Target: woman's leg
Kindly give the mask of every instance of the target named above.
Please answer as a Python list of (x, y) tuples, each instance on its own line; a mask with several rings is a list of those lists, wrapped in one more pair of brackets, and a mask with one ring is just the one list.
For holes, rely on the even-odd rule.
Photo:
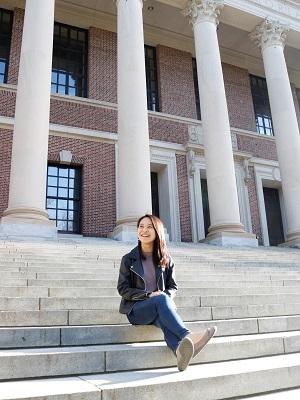
[(190, 331), (185, 326), (181, 318), (177, 313), (172, 299), (163, 292), (161, 295), (152, 297), (146, 300), (136, 302), (131, 312), (128, 316), (129, 321), (133, 324), (138, 325), (142, 325), (153, 324), (160, 327), (163, 331), (167, 345), (173, 350), (174, 354), (179, 343)]

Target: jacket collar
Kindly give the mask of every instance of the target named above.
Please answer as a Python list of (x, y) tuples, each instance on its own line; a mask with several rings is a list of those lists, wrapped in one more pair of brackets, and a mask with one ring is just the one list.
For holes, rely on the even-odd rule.
[[(132, 264), (131, 269), (135, 272), (142, 277), (144, 277), (144, 272), (143, 268), (142, 261), (139, 250), (138, 246), (137, 246), (130, 252), (130, 256), (132, 260)], [(158, 282), (164, 269), (158, 266), (155, 266), (156, 281)]]

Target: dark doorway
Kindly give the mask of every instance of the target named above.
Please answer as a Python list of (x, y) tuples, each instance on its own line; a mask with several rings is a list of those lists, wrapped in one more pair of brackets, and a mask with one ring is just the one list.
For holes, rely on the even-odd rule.
[(159, 217), (159, 200), (158, 181), (158, 173), (154, 172), (151, 172), (151, 184), (152, 202), (152, 214), (158, 217)]
[(263, 189), (265, 205), (267, 222), (269, 239), (270, 246), (276, 246), (279, 244), (284, 242), (284, 235), (283, 231), (282, 218), (280, 206), (279, 195), (278, 190), (273, 188), (264, 188)]
[(201, 178), (201, 182), (202, 200), (203, 210), (204, 222), (205, 236), (207, 236), (209, 227), (210, 227), (210, 216), (209, 205), (208, 194), (207, 183), (207, 179)]
[(46, 206), (50, 220), (55, 220), (59, 232), (72, 233), (81, 233), (81, 168), (70, 167), (57, 164), (48, 164), (47, 185), (47, 193)]

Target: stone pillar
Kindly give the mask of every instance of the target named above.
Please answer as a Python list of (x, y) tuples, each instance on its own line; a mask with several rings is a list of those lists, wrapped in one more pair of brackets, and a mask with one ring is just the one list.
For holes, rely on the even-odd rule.
[(52, 60), (54, 14), (55, 0), (38, 1), (34, 0), (27, 0), (26, 4), (18, 82), (13, 140), (8, 209), (4, 212), (0, 227), (0, 233), (8, 235), (42, 236), (51, 237), (56, 236), (56, 228), (54, 223), (48, 219), (48, 215), (45, 209), (46, 193), (47, 160), (49, 125), (50, 91)]
[(147, 102), (144, 48), (143, 19), (142, 14), (143, 0), (117, 0), (118, 72), (118, 144), (117, 167), (117, 225), (111, 236), (118, 240), (136, 240), (136, 223), (138, 218), (147, 212), (152, 212), (151, 199), (150, 159)]
[(194, 34), (200, 98), (205, 154), (207, 181), (211, 223), (207, 237), (205, 241), (212, 244), (225, 245), (257, 246), (257, 241), (254, 235), (247, 233), (240, 221), (240, 217), (235, 172), (228, 113), (220, 54), (216, 29), (220, 10), (223, 6), (223, 0), (189, 0), (183, 14), (189, 16), (194, 30)]
[(298, 123), (287, 69), (283, 49), (288, 28), (278, 22), (266, 19), (252, 32), (250, 36), (257, 44), (261, 48), (267, 84), (275, 136), (277, 152), (282, 183), (282, 187), (287, 223), (287, 236), (285, 246), (300, 247), (300, 143), (300, 139)]

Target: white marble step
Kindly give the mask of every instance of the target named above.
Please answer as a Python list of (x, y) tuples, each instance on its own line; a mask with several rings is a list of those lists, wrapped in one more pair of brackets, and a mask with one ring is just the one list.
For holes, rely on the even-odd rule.
[(134, 399), (149, 400), (150, 395), (152, 399), (163, 400), (170, 397), (174, 400), (180, 400), (187, 397), (192, 400), (199, 400), (199, 392), (202, 400), (220, 400), (278, 390), (291, 389), (299, 386), (300, 366), (300, 353), (238, 360), (207, 364), (191, 365), (185, 372), (178, 372), (176, 367), (128, 372), (109, 373), (94, 375), (81, 375), (72, 377), (13, 381), (9, 382), (0, 382), (0, 400), (23, 400), (27, 399), (44, 400), (100, 400), (130, 400)]
[[(103, 372), (110, 372), (168, 367), (176, 365), (176, 359), (174, 355), (164, 342), (151, 342), (149, 343), (135, 343), (119, 345), (107, 345), (45, 348), (29, 348), (14, 350), (0, 350), (0, 380), (81, 374)], [(295, 332), (236, 336), (214, 338), (199, 355), (192, 360), (191, 364), (218, 362), (243, 358), (249, 358), (300, 352), (300, 331)]]
[[(0, 348), (44, 347), (57, 346), (74, 346), (124, 343), (158, 341), (163, 340), (163, 336), (160, 329), (153, 326), (131, 326), (124, 317), (124, 324), (114, 325), (78, 326), (36, 327), (22, 327), (0, 328)], [(290, 316), (254, 318), (226, 320), (215, 320), (213, 324), (218, 326), (217, 336), (247, 335), (252, 334), (282, 332), (286, 332), (300, 330), (300, 315)], [(212, 325), (211, 321), (196, 321), (194, 322), (186, 322), (186, 326), (192, 331), (200, 331)]]

